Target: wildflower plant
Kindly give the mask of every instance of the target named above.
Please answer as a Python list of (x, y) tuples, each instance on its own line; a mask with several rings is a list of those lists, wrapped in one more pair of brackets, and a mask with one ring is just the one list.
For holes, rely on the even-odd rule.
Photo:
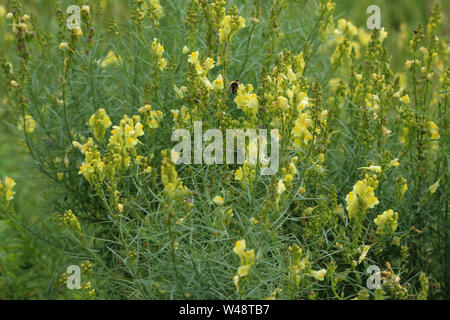
[[(385, 26), (373, 30), (340, 14), (340, 3), (330, 0), (307, 1), (281, 0), (260, 1), (190, 0), (75, 1), (80, 9), (79, 27), (67, 28), (68, 11), (63, 0), (49, 3), (50, 21), (32, 13), (33, 4), (13, 0), (0, 14), (1, 113), (18, 142), (16, 148), (32, 162), (42, 184), (43, 213), (28, 220), (20, 203), (23, 181), (15, 181), (0, 170), (0, 219), (7, 222), (26, 245), (32, 236), (44, 241), (32, 249), (38, 259), (36, 271), (47, 259), (53, 268), (44, 268), (37, 298), (144, 299), (422, 299), (449, 296), (450, 253), (448, 242), (448, 110), (449, 50), (444, 17), (438, 4), (428, 19), (410, 33)], [(178, 160), (186, 156), (174, 149), (173, 131), (180, 129), (198, 136), (195, 124), (201, 121), (205, 129), (269, 130), (279, 143), (275, 146), (262, 138), (245, 138), (243, 163), (225, 162), (225, 157), (235, 158), (240, 152), (212, 150), (216, 161), (187, 163)], [(80, 291), (68, 289), (66, 269), (71, 265), (81, 266), (83, 280)], [(262, 174), (267, 167), (260, 154), (278, 149), (279, 170), (270, 175)], [(367, 268), (374, 265), (380, 268), (381, 288), (366, 288)], [(218, 138), (200, 134), (200, 140), (189, 141), (189, 149), (202, 155), (206, 148), (201, 144)], [(391, 42), (398, 40), (399, 49), (392, 50)], [(0, 289), (4, 275), (0, 269)]]

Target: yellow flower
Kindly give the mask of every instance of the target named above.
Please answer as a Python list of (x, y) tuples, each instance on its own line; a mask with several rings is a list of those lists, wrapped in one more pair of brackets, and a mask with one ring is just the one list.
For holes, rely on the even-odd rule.
[(258, 99), (257, 95), (253, 93), (253, 86), (249, 83), (246, 87), (242, 84), (240, 84), (237, 90), (237, 96), (234, 101), (238, 107), (238, 108), (242, 110), (248, 115), (256, 115), (258, 111), (258, 105), (259, 107)]
[(243, 179), (243, 170), (240, 168), (238, 168), (235, 173), (235, 180), (240, 181)]
[(213, 203), (219, 206), (222, 206), (224, 203), (224, 198), (218, 195), (214, 197), (212, 201), (213, 201)]
[(246, 248), (246, 242), (244, 238), (243, 240), (241, 240), (237, 241), (233, 250), (238, 256), (242, 257)]
[(224, 76), (220, 75), (213, 81), (212, 85), (215, 90), (222, 90), (224, 87), (223, 77)]
[(304, 147), (306, 145), (312, 140), (312, 136), (309, 130), (310, 126), (312, 125), (312, 121), (308, 114), (300, 112), (298, 117), (294, 124), (294, 127), (292, 131), (292, 134), (294, 145), (300, 148)]
[(104, 67), (102, 68), (112, 65), (116, 65), (122, 62), (122, 59), (119, 55), (118, 58), (114, 52), (115, 51), (110, 50), (107, 54), (106, 58), (101, 62), (101, 67)]
[(233, 249), (234, 253), (238, 255), (240, 259), (240, 266), (237, 271), (237, 273), (233, 279), (237, 291), (239, 291), (239, 283), (240, 279), (249, 275), (251, 269), (254, 264), (255, 254), (254, 250), (249, 250), (245, 251), (246, 247), (246, 243), (245, 240), (239, 240)]
[[(374, 223), (378, 226), (376, 233), (378, 234), (382, 234), (386, 232), (391, 233), (395, 232), (397, 228), (398, 224), (397, 220), (398, 218), (398, 213), (393, 211), (394, 210), (390, 209), (377, 216), (378, 217), (374, 219)], [(386, 226), (387, 228), (389, 230), (386, 230)]]
[(237, 274), (240, 278), (243, 277), (247, 276), (249, 273), (249, 271), (251, 267), (251, 265), (243, 265), (245, 266), (240, 266), (238, 269)]
[(207, 58), (205, 61), (204, 67), (205, 65), (205, 70), (207, 71), (211, 70), (214, 66), (214, 59), (210, 58)]
[(379, 166), (374, 166), (372, 165), (368, 167), (362, 167), (359, 169), (364, 169), (370, 171), (377, 172), (375, 173), (380, 173), (382, 172), (382, 168)]
[(430, 195), (432, 195), (436, 192), (440, 185), (440, 179), (438, 179), (435, 183), (428, 188), (428, 191)]
[(33, 119), (31, 115), (25, 115), (25, 117), (24, 121), (22, 120), (19, 121), (18, 126), (17, 126), (19, 131), (23, 132), (24, 131), (23, 128), (24, 123), (25, 123), (26, 133), (29, 134), (33, 133), (35, 129), (36, 125), (36, 121)]
[(195, 51), (197, 52), (192, 52), (189, 56), (188, 62), (190, 62), (190, 63), (195, 65), (199, 65), (199, 51)]
[(159, 69), (162, 71), (166, 68), (167, 64), (167, 60), (165, 58), (161, 58), (159, 65)]
[(244, 27), (245, 27), (245, 20), (243, 17), (239, 16), (234, 16), (226, 15), (221, 22), (219, 30), (219, 39), (220, 43), (228, 42), (238, 31)]
[(279, 96), (276, 104), (281, 110), (286, 111), (289, 109), (289, 103), (288, 101), (285, 97)]
[(87, 14), (90, 14), (90, 7), (86, 5), (84, 5), (81, 7), (81, 11)]
[(160, 58), (162, 57), (164, 52), (164, 48), (161, 44), (157, 38), (154, 38), (154, 40), (151, 46), (152, 48), (152, 50), (155, 55)]
[(4, 199), (5, 197), (6, 202), (9, 202), (14, 199), (15, 191), (14, 193), (13, 189), (16, 184), (16, 183), (13, 179), (9, 177), (5, 177), (2, 185), (1, 181), (0, 184), (0, 192), (3, 193)]
[(107, 128), (109, 128), (112, 124), (109, 117), (106, 113), (105, 109), (101, 108), (100, 108), (91, 116), (89, 121), (89, 125), (93, 130), (95, 139), (102, 139), (104, 136), (106, 132)]
[(66, 42), (61, 42), (59, 45), (59, 49), (61, 49), (61, 50), (69, 48), (69, 44)]
[(397, 167), (401, 164), (398, 162), (398, 159), (395, 159), (391, 161), (390, 162), (388, 166), (391, 167)]
[(79, 235), (81, 234), (81, 226), (77, 218), (73, 213), (72, 210), (69, 210), (65, 212), (63, 217), (63, 221), (66, 227), (70, 230)]
[(236, 288), (237, 293), (239, 290), (239, 276), (237, 275), (236, 274), (233, 278), (233, 282)]
[(408, 95), (405, 95), (400, 98), (400, 99), (403, 103), (408, 104), (410, 103), (410, 100)]
[(283, 180), (279, 180), (278, 184), (277, 185), (277, 191), (276, 191), (278, 195), (280, 195), (286, 191), (286, 188), (283, 182)]
[(371, 247), (372, 246), (366, 245), (365, 245), (359, 250), (361, 250), (361, 254), (358, 260), (358, 264), (360, 264), (365, 258), (367, 254)]

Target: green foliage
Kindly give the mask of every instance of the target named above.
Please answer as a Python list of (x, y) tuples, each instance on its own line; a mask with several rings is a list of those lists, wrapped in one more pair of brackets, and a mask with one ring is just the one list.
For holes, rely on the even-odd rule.
[[(407, 1), (408, 5), (423, 9), (408, 20), (397, 14), (399, 7), (381, 1), (383, 30), (366, 31), (366, 5), (331, 1), (223, 1), (191, 0), (143, 1), (75, 1), (81, 8), (81, 30), (66, 29), (68, 1), (13, 1), (8, 1), (4, 15), (0, 15), (0, 53), (2, 97), (0, 103), (4, 132), (0, 133), (0, 152), (15, 160), (0, 159), (0, 177), (13, 176), (18, 185), (5, 178), (0, 183), (0, 298), (9, 299), (341, 299), (420, 299), (449, 297), (448, 142), (448, 32), (444, 10), (434, 9), (428, 21), (421, 1)], [(258, 165), (174, 165), (171, 155), (171, 132), (180, 127), (192, 132), (194, 121), (203, 121), (203, 128), (255, 128), (280, 130), (280, 170), (275, 176), (261, 176)], [(66, 268), (71, 265), (82, 266), (82, 290), (68, 290)], [(381, 269), (382, 290), (366, 289), (367, 268), (374, 264)], [(234, 79), (240, 82), (235, 95), (229, 87)], [(349, 13), (355, 22), (340, 17)], [(6, 145), (15, 144), (14, 154)], [(407, 29), (418, 21), (422, 26)]]

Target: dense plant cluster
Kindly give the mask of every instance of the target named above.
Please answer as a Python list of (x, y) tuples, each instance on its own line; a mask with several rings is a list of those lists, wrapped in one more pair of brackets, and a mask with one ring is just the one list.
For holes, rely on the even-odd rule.
[[(47, 260), (47, 293), (36, 293), (39, 297), (157, 299), (420, 299), (449, 297), (450, 266), (448, 205), (448, 41), (440, 30), (443, 19), (438, 5), (432, 10), (428, 23), (400, 36), (395, 53), (387, 50), (384, 42), (390, 37), (388, 28), (368, 30), (338, 16), (333, 0), (306, 1), (134, 0), (122, 8), (122, 21), (110, 18), (112, 7), (105, 1), (74, 0), (81, 9), (80, 28), (67, 29), (66, 1), (53, 1), (54, 24), (47, 25), (38, 16), (24, 10), (20, 0), (14, 0), (0, 15), (2, 50), (0, 56), (3, 105), (22, 140), (18, 147), (28, 153), (43, 176), (47, 212), (36, 220), (23, 218), (15, 204), (15, 180), (3, 176), (0, 185), (0, 218), (43, 246), (32, 255), (35, 267)], [(246, 160), (244, 164), (176, 164), (171, 138), (173, 130), (186, 129), (194, 136), (195, 121), (202, 121), (203, 129), (278, 129), (280, 170), (274, 175), (261, 175), (262, 165)], [(78, 264), (82, 270), (82, 290), (68, 290), (66, 268)], [(368, 267), (378, 266), (381, 287), (367, 287)], [(248, 141), (246, 148), (250, 155), (257, 153), (261, 138)], [(0, 288), (7, 288), (8, 271), (0, 266)], [(398, 53), (408, 58), (400, 66), (390, 62)]]

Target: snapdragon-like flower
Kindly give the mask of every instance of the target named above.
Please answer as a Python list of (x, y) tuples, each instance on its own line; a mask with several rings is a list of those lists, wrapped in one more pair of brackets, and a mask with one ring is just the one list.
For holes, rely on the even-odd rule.
[(245, 20), (244, 18), (240, 16), (236, 16), (226, 15), (221, 22), (219, 30), (219, 39), (220, 43), (222, 43), (230, 41), (239, 30), (245, 27)]
[(321, 269), (316, 271), (315, 270), (311, 270), (310, 273), (310, 275), (314, 277), (316, 280), (323, 281), (327, 272), (327, 270), (325, 269)]
[(212, 199), (212, 201), (213, 203), (219, 206), (222, 206), (223, 205), (225, 200), (224, 199), (224, 198), (218, 195), (216, 196)]
[(119, 56), (117, 56), (113, 50), (109, 50), (111, 51), (108, 51), (107, 55), (100, 64), (101, 67), (104, 68), (108, 66), (121, 64), (120, 63), (122, 62), (122, 58)]
[(14, 193), (13, 189), (16, 184), (16, 183), (13, 179), (9, 177), (5, 177), (2, 183), (0, 180), (0, 199), (4, 200), (7, 203), (14, 199), (15, 191)]
[(252, 184), (256, 176), (256, 171), (254, 167), (252, 166), (248, 160), (245, 160), (244, 165), (236, 170), (235, 175), (235, 180), (240, 181), (243, 188), (245, 189), (247, 186)]
[(160, 0), (149, 0), (147, 12), (149, 12), (152, 19), (152, 20), (156, 21), (160, 19), (164, 14), (163, 8), (160, 3)]
[[(96, 146), (92, 138), (89, 138), (87, 142), (83, 145), (79, 147), (85, 158), (80, 168), (79, 173), (83, 175), (86, 180), (92, 185), (102, 182), (105, 177), (105, 165), (102, 160), (101, 155)], [(74, 145), (80, 143), (73, 142)]]
[(94, 135), (95, 138), (99, 140), (103, 139), (106, 133), (106, 131), (112, 124), (110, 119), (105, 110), (106, 109), (100, 108), (102, 109), (97, 110), (91, 117), (89, 121), (89, 126), (93, 129)]
[(129, 118), (126, 114), (121, 121), (119, 126), (114, 126), (112, 131), (111, 129), (110, 145), (118, 145), (122, 146), (126, 149), (131, 149), (135, 147), (139, 142), (138, 138), (144, 135), (143, 126), (140, 122), (140, 116), (134, 116), (133, 118)]

